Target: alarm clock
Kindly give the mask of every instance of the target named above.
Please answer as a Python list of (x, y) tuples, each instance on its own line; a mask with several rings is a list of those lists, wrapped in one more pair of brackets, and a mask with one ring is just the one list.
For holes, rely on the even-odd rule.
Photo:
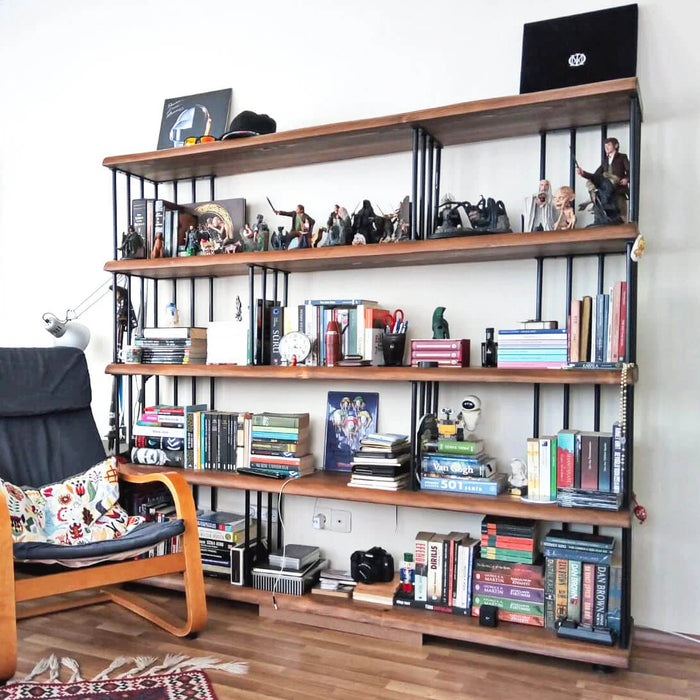
[(279, 345), (279, 352), (283, 364), (292, 365), (303, 362), (309, 355), (311, 350), (311, 339), (305, 334), (298, 331), (294, 331), (284, 335), (280, 340)]

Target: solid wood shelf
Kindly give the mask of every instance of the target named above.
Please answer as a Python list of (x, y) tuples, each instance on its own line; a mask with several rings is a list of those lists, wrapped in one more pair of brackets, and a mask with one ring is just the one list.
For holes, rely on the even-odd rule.
[(255, 265), (287, 272), (304, 272), (378, 268), (527, 259), (550, 257), (624, 253), (628, 242), (634, 241), (638, 233), (637, 224), (632, 223), (613, 226), (547, 232), (470, 235), (461, 237), (358, 246), (332, 246), (317, 248), (199, 256), (109, 261), (104, 266), (105, 271), (155, 279), (240, 276), (249, 274), (249, 266)]
[(388, 491), (351, 487), (347, 486), (351, 474), (318, 471), (313, 474), (285, 482), (280, 480), (246, 474), (208, 470), (195, 470), (128, 464), (119, 468), (128, 473), (151, 473), (155, 469), (161, 471), (175, 470), (191, 484), (219, 488), (277, 493), (284, 483), (284, 494), (404, 507), (485, 514), (522, 518), (530, 518), (540, 521), (575, 523), (624, 528), (631, 527), (631, 511), (609, 511), (586, 508), (570, 508), (560, 507), (555, 504), (530, 504), (505, 494), (497, 496), (482, 496), (471, 494), (457, 494), (429, 491)]
[(135, 154), (106, 157), (103, 166), (157, 182), (165, 182), (179, 179), (234, 175), (243, 173), (411, 151), (413, 127), (423, 127), (444, 146), (534, 134), (546, 131), (629, 121), (630, 98), (640, 92), (636, 78), (626, 78), (579, 86), (475, 101), (375, 118), (315, 126), (266, 135)]
[[(145, 376), (203, 377), (264, 380), (359, 381), (378, 381), (399, 382), (416, 381), (427, 382), (498, 383), (610, 385), (619, 385), (621, 372), (616, 369), (514, 369), (474, 367), (460, 368), (374, 367), (356, 367), (256, 366), (216, 364), (209, 365), (134, 364), (117, 363), (106, 366), (105, 374), (127, 376)], [(638, 367), (634, 366), (627, 374), (628, 385), (638, 381)]]
[[(416, 609), (360, 603), (348, 600), (313, 595), (295, 596), (275, 594), (280, 614), (291, 611), (305, 614), (317, 621), (321, 618), (343, 620), (349, 625), (362, 625), (414, 632), (467, 642), (619, 668), (629, 667), (630, 650), (558, 638), (553, 631), (531, 626), (502, 622), (495, 629), (480, 626), (477, 618)], [(207, 595), (256, 605), (267, 608), (273, 607), (270, 593), (250, 588), (230, 585), (227, 581), (205, 577), (205, 587)], [(179, 577), (162, 576), (142, 581), (145, 583), (172, 590), (183, 590)], [(266, 616), (273, 614), (266, 609)]]

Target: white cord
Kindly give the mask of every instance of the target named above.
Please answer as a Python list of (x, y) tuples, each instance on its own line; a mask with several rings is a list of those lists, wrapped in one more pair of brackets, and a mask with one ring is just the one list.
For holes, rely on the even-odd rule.
[[(278, 517), (282, 530), (282, 536), (284, 544), (282, 550), (282, 562), (272, 590), (272, 602), (275, 610), (278, 610), (275, 594), (285, 568), (286, 560), (286, 529), (282, 515), (281, 506), (281, 499), (285, 486), (299, 477), (293, 477), (284, 481), (281, 486), (278, 495), (278, 502), (277, 507)], [(268, 537), (271, 541), (271, 536), (269, 532)]]

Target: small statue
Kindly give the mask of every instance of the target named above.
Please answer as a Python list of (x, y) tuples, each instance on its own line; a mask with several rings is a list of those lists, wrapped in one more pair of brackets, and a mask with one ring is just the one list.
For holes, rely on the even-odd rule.
[(162, 258), (164, 255), (164, 249), (163, 234), (159, 233), (155, 235), (155, 239), (151, 253), (151, 258)]
[(165, 325), (169, 327), (174, 327), (179, 326), (179, 313), (176, 305), (173, 301), (166, 306), (166, 320)]
[(295, 211), (290, 211), (274, 210), (276, 215), (288, 216), (292, 218), (292, 225), (288, 237), (286, 248), (307, 248), (311, 246), (311, 238), (315, 221), (312, 217), (305, 212), (303, 205), (298, 204)]
[(617, 192), (619, 180), (615, 175), (608, 173), (599, 174), (595, 173), (590, 175), (587, 185), (591, 197), (591, 201), (579, 204), (579, 210), (583, 210), (592, 204), (594, 220), (592, 226), (616, 225), (623, 223), (619, 204), (619, 200)]
[(433, 339), (450, 339), (449, 326), (448, 321), (444, 319), (443, 315), (446, 307), (438, 307), (434, 310), (432, 322)]
[(248, 223), (246, 223), (243, 228), (240, 229), (240, 236), (242, 240), (242, 248), (243, 252), (251, 252), (255, 250), (255, 233)]
[(574, 208), (575, 194), (572, 188), (568, 186), (562, 186), (554, 193), (554, 205), (559, 212), (559, 216), (554, 226), (554, 230), (572, 230), (575, 226), (576, 220), (576, 216)]
[(453, 233), (464, 228), (462, 222), (459, 211), (460, 206), (464, 203), (456, 202), (451, 194), (446, 193), (443, 197), (438, 209), (436, 234), (439, 236)]
[(463, 429), (466, 440), (473, 439), (473, 434), (479, 421), (481, 412), (481, 402), (478, 396), (472, 395), (468, 395), (461, 401), (461, 410), (457, 417), (457, 422)]
[(242, 306), (240, 297), (237, 294), (235, 304), (235, 320), (238, 322), (242, 322), (243, 319), (242, 314)]
[(284, 226), (278, 226), (277, 231), (272, 234), (270, 240), (270, 245), (271, 249), (276, 250), (282, 250), (286, 249), (287, 234), (284, 231)]
[[(369, 200), (365, 199), (362, 203), (362, 207), (353, 215), (352, 224), (352, 230), (354, 234), (353, 240), (353, 244), (372, 243), (378, 242), (382, 234), (378, 232), (377, 223), (377, 217)], [(361, 235), (362, 239), (358, 238), (357, 234)]]
[(198, 232), (194, 225), (190, 225), (186, 235), (186, 252), (187, 256), (192, 256), (198, 253), (200, 248), (199, 243)]
[(550, 182), (545, 179), (539, 181), (538, 193), (526, 198), (523, 217), (523, 232), (546, 231), (554, 230), (558, 214), (557, 209), (552, 199)]
[(129, 225), (127, 234), (122, 234), (122, 245), (118, 248), (122, 253), (122, 259), (134, 259), (145, 258), (145, 246), (143, 238), (138, 232), (136, 232), (133, 225)]
[(516, 458), (511, 460), (510, 465), (511, 473), (508, 478), (508, 482), (512, 490), (513, 489), (520, 489), (520, 495), (524, 495), (521, 490), (528, 485), (527, 465), (522, 459)]
[(253, 227), (255, 246), (255, 251), (264, 251), (268, 250), (269, 244), (270, 232), (269, 227), (264, 220), (264, 214), (256, 214), (256, 222)]
[(318, 247), (350, 244), (351, 241), (352, 231), (352, 226), (350, 216), (346, 208), (336, 204), (333, 209), (328, 218), (327, 227), (317, 244)]

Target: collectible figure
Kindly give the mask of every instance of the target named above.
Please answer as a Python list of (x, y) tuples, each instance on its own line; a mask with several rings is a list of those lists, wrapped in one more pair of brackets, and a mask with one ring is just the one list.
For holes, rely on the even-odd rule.
[(269, 244), (270, 232), (269, 227), (265, 221), (263, 214), (257, 214), (256, 218), (256, 222), (253, 227), (255, 243), (255, 251), (264, 251), (268, 250)]
[(276, 250), (282, 250), (286, 249), (286, 245), (287, 235), (284, 231), (284, 226), (279, 226), (276, 232), (272, 233), (270, 240), (270, 245), (271, 249)]
[(151, 253), (151, 258), (162, 258), (164, 254), (163, 246), (164, 246), (162, 233), (157, 233), (155, 239)]
[(592, 226), (614, 225), (623, 223), (619, 204), (620, 200), (617, 191), (619, 179), (614, 175), (607, 173), (599, 174), (595, 173), (590, 176), (587, 186), (592, 200), (581, 204), (578, 209), (583, 210), (592, 204), (594, 220)]
[(478, 396), (472, 395), (468, 395), (461, 401), (461, 410), (457, 417), (457, 424), (462, 427), (464, 434), (466, 440), (474, 439), (473, 434), (479, 421), (481, 412), (481, 402)]
[(558, 213), (552, 199), (551, 188), (548, 180), (544, 179), (539, 182), (538, 193), (526, 198), (523, 217), (523, 232), (546, 231), (554, 230), (557, 219)]
[(432, 322), (433, 339), (446, 339), (450, 338), (449, 327), (448, 321), (444, 319), (443, 315), (446, 307), (438, 307), (434, 310)]
[(288, 237), (286, 248), (306, 248), (311, 246), (311, 237), (315, 221), (312, 217), (305, 213), (304, 206), (299, 204), (293, 212), (274, 209), (276, 215), (288, 216), (292, 218), (292, 225)]
[(186, 235), (186, 255), (191, 256), (196, 255), (200, 250), (198, 232), (194, 225), (190, 225)]
[(247, 222), (240, 231), (240, 236), (242, 240), (242, 252), (251, 252), (255, 250), (255, 233)]
[(528, 482), (527, 470), (527, 466), (525, 462), (518, 458), (514, 458), (510, 463), (511, 473), (508, 478), (508, 482), (512, 490), (513, 489), (520, 489), (522, 494), (522, 489), (527, 486)]
[(575, 228), (576, 218), (574, 208), (575, 194), (572, 188), (568, 186), (562, 186), (554, 193), (554, 203), (556, 208), (559, 212), (559, 217), (555, 223), (554, 230), (569, 230)]
[(383, 221), (383, 217), (378, 217), (375, 213), (369, 199), (364, 199), (360, 210), (355, 212), (352, 220), (353, 244), (372, 243), (377, 243), (381, 238), (384, 232), (385, 221)]
[(605, 157), (602, 163), (593, 174), (584, 171), (577, 165), (577, 173), (589, 181), (586, 185), (591, 193), (591, 201), (595, 204), (592, 189), (598, 188), (594, 180), (594, 176), (613, 176), (618, 179), (612, 182), (616, 185), (614, 189), (617, 201), (617, 209), (622, 222), (627, 221), (627, 198), (629, 191), (630, 163), (627, 155), (619, 152), (619, 142), (615, 137), (605, 139), (604, 144)]
[(133, 225), (129, 225), (127, 234), (122, 234), (122, 244), (119, 248), (122, 254), (122, 259), (137, 259), (145, 257), (145, 246), (143, 238), (140, 234), (136, 232)]
[(446, 237), (454, 235), (460, 235), (465, 232), (459, 211), (460, 207), (464, 208), (464, 203), (455, 201), (451, 194), (446, 193), (443, 198), (438, 208), (437, 223), (438, 224), (435, 233), (435, 237)]
[(326, 231), (317, 244), (319, 247), (350, 244), (352, 233), (352, 227), (351, 220), (346, 208), (336, 204), (333, 209), (328, 218)]

